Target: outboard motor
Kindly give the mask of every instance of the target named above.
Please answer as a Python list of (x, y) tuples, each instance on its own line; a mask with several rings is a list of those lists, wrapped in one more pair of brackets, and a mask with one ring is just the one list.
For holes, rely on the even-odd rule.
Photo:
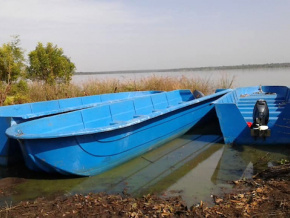
[(251, 135), (256, 137), (258, 136), (263, 137), (270, 136), (270, 131), (267, 125), (269, 120), (269, 109), (266, 101), (262, 99), (259, 100), (258, 99), (254, 107), (253, 114), (253, 123), (251, 133)]
[(253, 113), (253, 117), (254, 125), (258, 125), (259, 126), (263, 125), (267, 125), (269, 120), (269, 109), (266, 101), (262, 99), (258, 100), (257, 101), (254, 108)]
[(205, 96), (201, 91), (195, 90), (194, 89), (193, 96), (196, 98), (194, 99), (200, 98)]

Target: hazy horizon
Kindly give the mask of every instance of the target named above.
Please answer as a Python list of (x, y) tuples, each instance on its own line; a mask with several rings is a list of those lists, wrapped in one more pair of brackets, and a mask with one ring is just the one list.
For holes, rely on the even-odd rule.
[(10, 41), (12, 35), (19, 35), (21, 40), (21, 46), (26, 50), (26, 54), (35, 48), (38, 42), (46, 43), (51, 42), (63, 48), (64, 52), (76, 65), (78, 72), (122, 71), (156, 69), (166, 69), (189, 68), (217, 66), (229, 66), (247, 64), (284, 63), (290, 62), (290, 14), (290, 2), (281, 0), (273, 1), (268, 0), (262, 1), (239, 0), (235, 1), (225, 0), (217, 1), (209, 0), (205, 1), (183, 0), (178, 1), (170, 0), (125, 1), (109, 0), (53, 0), (49, 1), (37, 0), (0, 0), (0, 46)]
[[(197, 67), (177, 68), (173, 68), (153, 69), (145, 69), (133, 70), (135, 69), (127, 70), (123, 70), (103, 71), (76, 71), (76, 73), (104, 73), (109, 72), (107, 73), (122, 72), (135, 72), (142, 71), (146, 72), (159, 71), (175, 71), (186, 70), (206, 70), (204, 71), (211, 70), (218, 70), (218, 68), (226, 68), (222, 70), (227, 70), (227, 68), (229, 68), (228, 70), (232, 70), (232, 68), (235, 70), (241, 70), (252, 69), (256, 69), (256, 66), (261, 66), (261, 67), (257, 67), (257, 69), (263, 68), (267, 68), (272, 69), (272, 67), (270, 67), (270, 65), (272, 65), (278, 65), (273, 67), (276, 68), (290, 68), (290, 62), (288, 63), (275, 63), (255, 64), (250, 64), (236, 65), (216, 66), (207, 66)], [(269, 65), (269, 66), (266, 66), (263, 67), (260, 65)], [(277, 66), (280, 65), (284, 65), (284, 64), (288, 66)], [(243, 65), (246, 68), (242, 68)], [(234, 68), (236, 67), (241, 67), (241, 68)]]

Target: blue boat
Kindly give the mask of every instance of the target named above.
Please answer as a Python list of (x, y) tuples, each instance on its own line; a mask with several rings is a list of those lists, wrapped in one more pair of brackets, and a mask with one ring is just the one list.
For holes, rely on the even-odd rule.
[(0, 107), (0, 165), (5, 166), (9, 164), (14, 163), (21, 159), (21, 155), (20, 148), (17, 142), (12, 139), (8, 139), (5, 133), (6, 129), (13, 125), (14, 125), (34, 119), (47, 116), (88, 108), (101, 104), (105, 102), (115, 101), (153, 94), (160, 93), (160, 91), (139, 91), (137, 92), (127, 92), (108, 94), (96, 95), (81, 97), (71, 98), (56, 100), (39, 102), (22, 104), (18, 105), (4, 106)]
[(102, 105), (91, 108), (43, 118), (23, 123), (11, 127), (5, 132), (8, 136), (19, 141), (22, 149), (27, 167), (33, 170), (39, 170), (51, 173), (57, 172), (67, 175), (89, 176), (99, 174), (170, 140), (183, 134), (199, 122), (203, 120), (210, 119), (210, 115), (215, 115), (213, 102), (228, 92), (230, 90), (224, 90), (214, 94), (195, 99), (190, 90), (176, 90), (174, 91), (155, 94)]
[(290, 144), (290, 92), (288, 87), (282, 86), (256, 86), (252, 87), (238, 88), (227, 94), (215, 102), (215, 106), (221, 129), (226, 144), (249, 145), (254, 145), (258, 144), (262, 145), (269, 144)]

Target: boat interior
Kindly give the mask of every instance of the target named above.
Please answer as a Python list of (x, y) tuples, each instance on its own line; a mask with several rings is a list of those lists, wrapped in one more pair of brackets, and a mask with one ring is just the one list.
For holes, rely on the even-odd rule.
[(159, 93), (152, 95), (143, 96), (121, 101), (105, 103), (98, 106), (86, 109), (44, 118), (35, 120), (10, 127), (7, 131), (10, 136), (24, 137), (25, 138), (34, 135), (38, 137), (41, 132), (41, 137), (55, 136), (80, 134), (103, 131), (121, 127), (125, 125), (137, 123), (142, 121), (159, 115), (175, 109), (181, 107), (187, 102), (194, 100), (194, 97), (190, 90), (177, 90), (169, 92)]

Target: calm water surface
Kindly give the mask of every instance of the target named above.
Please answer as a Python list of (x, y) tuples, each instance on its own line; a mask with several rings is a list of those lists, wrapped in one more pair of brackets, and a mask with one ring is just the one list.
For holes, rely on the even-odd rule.
[(172, 196), (181, 195), (184, 200), (190, 205), (198, 203), (202, 201), (212, 204), (212, 200), (211, 195), (217, 195), (230, 190), (232, 186), (229, 181), (250, 177), (270, 165), (275, 164), (282, 159), (290, 159), (290, 146), (261, 146), (257, 147), (245, 146), (234, 147), (223, 144), (218, 125), (216, 121), (201, 128), (193, 129), (184, 135), (165, 144), (164, 145), (111, 170), (97, 176), (81, 178), (69, 178), (64, 176), (35, 173), (22, 166), (6, 168), (4, 167), (0, 168), (0, 182), (11, 177), (22, 178), (20, 183), (15, 187), (13, 195), (0, 198), (0, 204), (5, 206), (7, 202), (16, 202), (44, 196), (49, 197), (61, 194), (68, 195), (78, 193), (98, 192), (117, 193), (126, 193), (136, 196), (141, 196), (149, 193), (153, 193), (163, 196)]
[(174, 72), (153, 72), (155, 71), (144, 73), (103, 73), (91, 75), (77, 75), (73, 76), (73, 82), (77, 84), (82, 84), (85, 82), (90, 81), (96, 79), (101, 80), (112, 79), (116, 79), (121, 81), (128, 80), (139, 80), (146, 77), (155, 75), (165, 77), (180, 77), (185, 76), (189, 78), (195, 78), (208, 79), (212, 81), (216, 82), (225, 76), (230, 79), (234, 78), (234, 86), (237, 87), (244, 86), (267, 85), (281, 85), (290, 86), (290, 68), (266, 68), (264, 69), (230, 70), (221, 70), (199, 71), (191, 71), (181, 70)]

